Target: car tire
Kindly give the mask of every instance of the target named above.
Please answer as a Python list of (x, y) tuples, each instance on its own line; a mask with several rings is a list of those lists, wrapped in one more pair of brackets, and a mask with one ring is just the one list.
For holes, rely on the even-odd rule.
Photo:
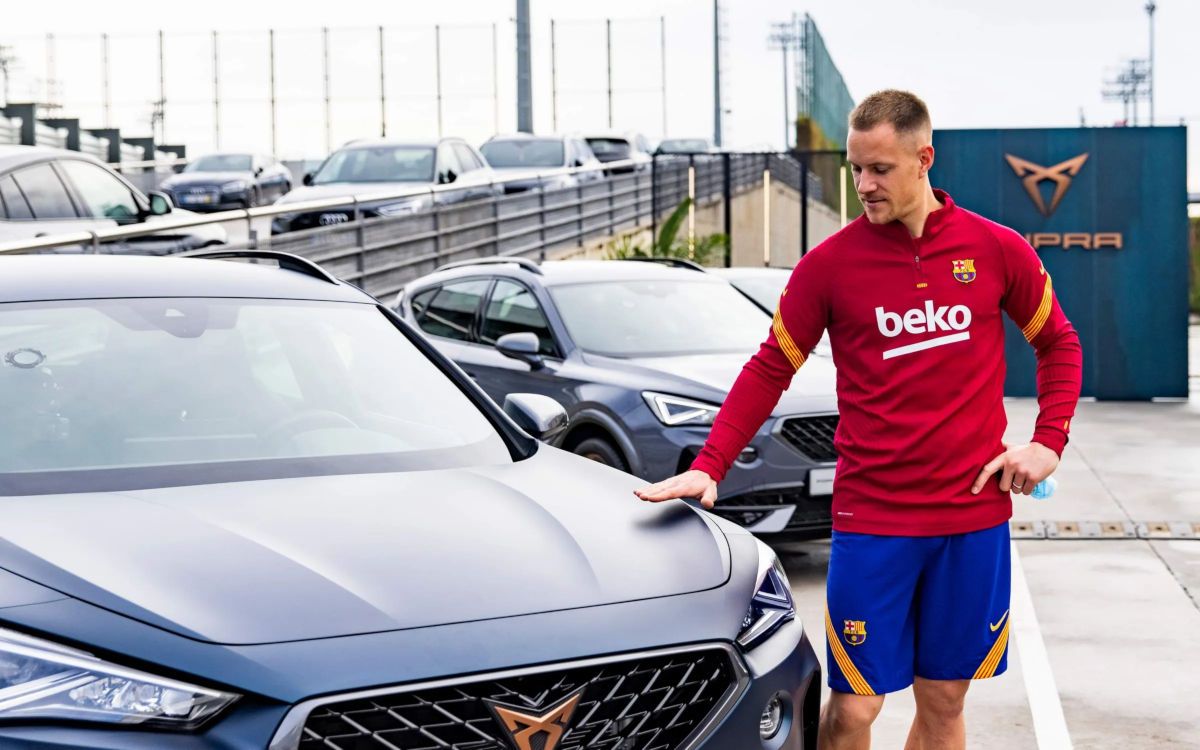
[(573, 447), (572, 451), (576, 454), (623, 471), (628, 472), (628, 467), (619, 450), (606, 439), (594, 437), (585, 439)]

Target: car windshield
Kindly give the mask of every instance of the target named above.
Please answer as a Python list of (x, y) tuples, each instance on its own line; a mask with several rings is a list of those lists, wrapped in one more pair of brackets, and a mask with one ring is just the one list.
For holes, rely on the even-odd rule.
[(251, 170), (251, 156), (240, 154), (215, 154), (202, 157), (191, 162), (185, 167), (184, 172), (232, 172), (236, 171), (247, 172)]
[[(791, 272), (783, 269), (764, 270), (750, 275), (738, 275), (727, 277), (731, 284), (764, 309), (773, 312), (777, 307), (784, 289), (791, 276)], [(826, 331), (813, 349), (816, 353), (826, 356), (831, 356), (831, 345)]]
[(631, 152), (631, 147), (628, 141), (623, 139), (607, 138), (588, 138), (587, 141), (597, 158), (623, 158), (629, 156)]
[(0, 305), (0, 408), (11, 426), (0, 432), (0, 495), (111, 490), (294, 476), (437, 468), (512, 460), (505, 441), (484, 414), (372, 304), (199, 298), (105, 300)]
[(571, 336), (584, 351), (616, 357), (658, 356), (751, 351), (767, 337), (771, 323), (770, 318), (728, 284), (696, 281), (632, 281), (593, 282), (549, 287), (551, 294)]
[(486, 143), (480, 149), (490, 165), (499, 168), (526, 167), (562, 167), (564, 163), (564, 150), (562, 141), (550, 139), (524, 139), (520, 140), (497, 140)]
[(342, 149), (330, 156), (314, 176), (312, 184), (380, 182), (432, 182), (434, 175), (435, 151), (432, 147), (416, 146), (378, 146)]
[(662, 153), (676, 153), (707, 152), (709, 149), (708, 143), (702, 139), (674, 139), (670, 140), (664, 140), (660, 145), (658, 150)]

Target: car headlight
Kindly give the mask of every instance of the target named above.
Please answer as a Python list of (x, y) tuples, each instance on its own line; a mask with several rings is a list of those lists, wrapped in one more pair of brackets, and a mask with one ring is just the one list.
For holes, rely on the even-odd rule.
[(250, 185), (246, 182), (241, 180), (229, 182), (221, 185), (221, 193), (234, 193), (243, 192), (249, 189)]
[(655, 392), (643, 392), (643, 397), (655, 415), (666, 426), (690, 425), (712, 425), (720, 406), (713, 404)]
[(758, 540), (759, 552), (759, 569), (755, 592), (745, 616), (736, 642), (745, 650), (751, 650), (768, 638), (785, 623), (794, 619), (796, 613), (786, 572), (775, 554), (767, 545)]
[(375, 210), (378, 215), (386, 217), (390, 217), (411, 214), (417, 212), (421, 206), (421, 199), (407, 199), (378, 206)]
[(0, 719), (51, 720), (71, 720), (123, 724), (135, 724), (188, 729), (196, 727), (234, 702), (238, 695), (201, 687), (110, 664), (90, 654), (0, 628)]

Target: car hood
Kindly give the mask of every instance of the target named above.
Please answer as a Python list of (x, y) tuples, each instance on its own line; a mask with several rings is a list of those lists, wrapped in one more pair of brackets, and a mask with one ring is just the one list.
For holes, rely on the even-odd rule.
[[(711, 399), (715, 390), (722, 401), (754, 351), (728, 353), (616, 359), (585, 355), (589, 362), (596, 365), (602, 358), (607, 366), (652, 377), (652, 382), (661, 383), (658, 387), (673, 394), (692, 398)], [(836, 370), (831, 359), (818, 355), (809, 357), (794, 377), (788, 390), (783, 394), (773, 414), (780, 415), (817, 411), (836, 411)]]
[(227, 172), (185, 172), (174, 175), (163, 181), (162, 187), (177, 187), (195, 185), (219, 185), (236, 180), (253, 181), (253, 175), (249, 172), (235, 171)]
[(722, 586), (730, 578), (727, 540), (710, 520), (683, 503), (644, 504), (631, 495), (641, 480), (545, 445), (534, 457), (510, 464), (431, 471), (296, 478), (121, 492), (0, 498), (5, 523), (0, 541), (0, 567), (67, 595), (194, 639), (229, 644), (283, 642), (459, 623), (684, 594)]
[(433, 186), (432, 182), (413, 181), (409, 182), (359, 183), (333, 183), (295, 188), (277, 200), (276, 205), (286, 204), (319, 199), (347, 197), (357, 195), (361, 197), (370, 198), (375, 195), (387, 195), (415, 189), (427, 189)]

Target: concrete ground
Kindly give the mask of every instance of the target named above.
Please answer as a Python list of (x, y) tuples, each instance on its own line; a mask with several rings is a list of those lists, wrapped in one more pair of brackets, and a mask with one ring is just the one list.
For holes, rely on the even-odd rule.
[[(967, 703), (968, 747), (989, 750), (1200, 748), (1200, 324), (1190, 329), (1190, 401), (1179, 403), (1081, 403), (1072, 427), (1072, 436), (1057, 474), (1058, 494), (1043, 502), (1021, 497), (1015, 501), (1014, 538), (1036, 522), (1055, 522), (1059, 538), (1017, 540), (1008, 674), (973, 684)], [(824, 664), (824, 586), (829, 544), (810, 543), (781, 548), (801, 614)], [(902, 748), (914, 710), (911, 690), (889, 696), (875, 728), (873, 748)], [(1032, 398), (1008, 401), (1010, 440), (1027, 440), (1038, 408)], [(1146, 523), (1142, 535), (1164, 538), (1124, 538), (1123, 529)], [(1113, 537), (1078, 538), (1099, 531)], [(1028, 599), (1024, 599), (1020, 573), (1027, 583)]]

